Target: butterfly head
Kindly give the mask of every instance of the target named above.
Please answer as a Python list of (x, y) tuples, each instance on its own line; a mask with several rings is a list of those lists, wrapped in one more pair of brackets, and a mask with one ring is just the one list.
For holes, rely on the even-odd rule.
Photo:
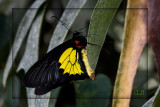
[(73, 40), (75, 43), (77, 48), (83, 49), (81, 48), (86, 48), (87, 44), (87, 41), (86, 36), (83, 35), (82, 32), (75, 31), (73, 34)]

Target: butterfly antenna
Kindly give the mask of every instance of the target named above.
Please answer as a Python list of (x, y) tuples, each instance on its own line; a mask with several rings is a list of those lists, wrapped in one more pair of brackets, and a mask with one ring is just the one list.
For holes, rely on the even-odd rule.
[(63, 24), (61, 25), (64, 25), (66, 29), (73, 33), (74, 33), (74, 32), (70, 30), (67, 24), (61, 21), (58, 17), (54, 16), (51, 16), (51, 18), (55, 18)]

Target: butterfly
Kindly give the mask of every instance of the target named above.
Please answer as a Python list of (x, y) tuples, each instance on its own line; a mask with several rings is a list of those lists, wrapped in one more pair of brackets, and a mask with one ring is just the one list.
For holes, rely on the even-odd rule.
[(38, 95), (42, 95), (47, 93), (53, 89), (54, 89), (67, 83), (73, 80), (83, 80), (87, 78), (89, 78), (92, 80), (93, 80), (95, 79), (95, 75), (88, 62), (86, 48), (87, 44), (87, 40), (86, 37), (80, 32), (77, 31), (73, 32), (73, 38), (61, 44), (50, 51), (39, 60), (32, 66), (31, 67), (24, 76), (23, 80), (23, 84), (25, 87), (34, 88), (35, 88), (35, 94)]

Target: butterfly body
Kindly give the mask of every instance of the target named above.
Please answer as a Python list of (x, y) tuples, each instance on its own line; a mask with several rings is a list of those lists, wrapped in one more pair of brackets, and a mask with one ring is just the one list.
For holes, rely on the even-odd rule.
[(43, 57), (34, 64), (27, 72), (24, 77), (23, 82), (24, 86), (32, 88), (35, 88), (35, 94), (40, 95), (44, 94), (52, 90), (53, 89), (58, 87), (70, 81), (75, 80), (82, 80), (90, 77), (93, 81), (94, 77), (94, 73), (90, 67), (88, 61), (85, 48), (86, 48), (87, 44), (87, 41), (85, 37), (79, 32), (74, 32), (72, 39), (67, 41), (53, 49), (49, 52)]

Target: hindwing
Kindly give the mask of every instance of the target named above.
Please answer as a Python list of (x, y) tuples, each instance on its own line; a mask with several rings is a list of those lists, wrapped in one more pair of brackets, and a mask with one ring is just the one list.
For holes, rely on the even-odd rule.
[(35, 63), (27, 72), (24, 77), (23, 82), (24, 86), (29, 87), (35, 87), (35, 94), (40, 95), (44, 94), (55, 88), (64, 84), (72, 80), (78, 80), (88, 78), (88, 76), (83, 62), (81, 52), (76, 48), (75, 47), (72, 40), (70, 40), (58, 46), (49, 52), (42, 58)]

